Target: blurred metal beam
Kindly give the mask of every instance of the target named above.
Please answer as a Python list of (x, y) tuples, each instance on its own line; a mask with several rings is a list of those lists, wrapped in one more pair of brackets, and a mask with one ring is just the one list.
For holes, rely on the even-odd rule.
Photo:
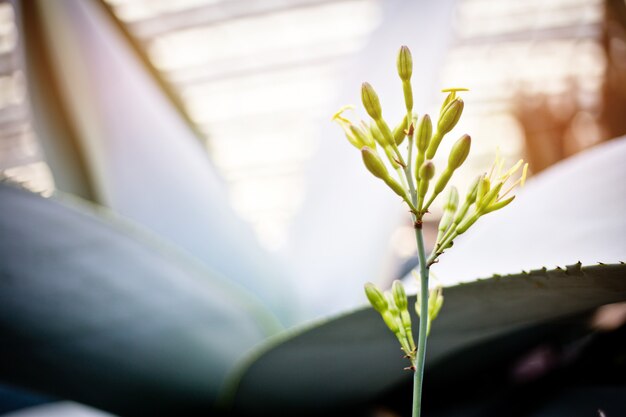
[(324, 4), (334, 4), (342, 2), (360, 2), (364, 0), (266, 0), (262, 1), (248, 0), (234, 0), (186, 9), (134, 22), (128, 24), (134, 33), (144, 40), (148, 40), (167, 33), (197, 27), (204, 27), (231, 20), (247, 17), (264, 15), (281, 11), (320, 6)]
[(182, 87), (196, 87), (200, 84), (208, 83), (230, 79), (234, 79), (256, 75), (266, 74), (293, 69), (317, 67), (332, 65), (337, 65), (346, 60), (346, 53), (338, 53), (304, 59), (298, 58), (294, 59), (287, 54), (286, 58), (280, 62), (273, 62), (270, 64), (264, 64), (258, 65), (254, 60), (249, 57), (226, 62), (219, 62), (185, 68), (181, 70), (173, 71), (168, 74), (168, 78)]
[(604, 30), (599, 24), (573, 25), (560, 27), (553, 27), (534, 30), (522, 29), (511, 32), (481, 35), (464, 38), (459, 38), (456, 44), (458, 46), (474, 45), (477, 44), (483, 45), (488, 44), (493, 45), (501, 43), (516, 42), (524, 42), (528, 43), (533, 41), (548, 40), (557, 40), (564, 39), (568, 40), (577, 39), (600, 39)]

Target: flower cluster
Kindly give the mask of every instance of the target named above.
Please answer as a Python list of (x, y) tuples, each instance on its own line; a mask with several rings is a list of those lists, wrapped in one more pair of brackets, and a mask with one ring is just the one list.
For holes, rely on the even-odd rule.
[[(412, 332), (411, 318), (408, 309), (408, 299), (403, 285), (401, 281), (395, 280), (390, 291), (383, 292), (372, 283), (365, 284), (365, 293), (370, 303), (373, 307), (382, 317), (387, 326), (397, 338), (405, 355), (410, 361), (413, 367), (415, 362), (416, 346)], [(438, 286), (429, 291), (428, 306), (428, 332), (430, 328), (430, 324), (437, 316), (443, 304), (442, 286)], [(418, 316), (420, 316), (421, 303), (421, 297), (418, 296), (415, 306), (415, 310)]]
[[(451, 247), (455, 238), (464, 233), (482, 216), (500, 209), (511, 203), (515, 196), (508, 196), (517, 185), (523, 185), (528, 167), (521, 160), (503, 174), (503, 160), (498, 155), (490, 172), (480, 176), (473, 182), (461, 204), (457, 188), (448, 185), (453, 176), (466, 160), (470, 151), (472, 139), (468, 134), (461, 135), (451, 147), (445, 166), (437, 169), (433, 160), (442, 142), (457, 124), (464, 110), (464, 103), (459, 94), (469, 90), (462, 88), (453, 88), (442, 90), (447, 93), (434, 124), (428, 114), (418, 115), (413, 112), (413, 93), (411, 84), (412, 58), (408, 47), (402, 46), (397, 59), (397, 70), (402, 83), (406, 112), (403, 119), (391, 127), (385, 119), (378, 95), (372, 86), (366, 82), (361, 85), (361, 102), (371, 120), (356, 123), (345, 117), (345, 112), (354, 106), (344, 106), (332, 117), (342, 128), (349, 142), (360, 151), (364, 165), (370, 173), (381, 180), (408, 205), (413, 218), (419, 250), (423, 218), (435, 200), (443, 193), (445, 197), (444, 211), (438, 226), (438, 235), (434, 250), (427, 259), (418, 252), (422, 266), (422, 290), (428, 307), (420, 305), (420, 296), (416, 305), (417, 313), (428, 314), (427, 325), (437, 316), (443, 301), (441, 289), (427, 290), (428, 269), (445, 250)], [(372, 306), (380, 313), (388, 327), (396, 336), (414, 366), (415, 346), (412, 335), (405, 292), (401, 282), (397, 281), (393, 283), (392, 292), (386, 295), (371, 283), (366, 284), (365, 292)], [(521, 168), (522, 172), (516, 181), (510, 180)], [(400, 146), (406, 147), (406, 152), (401, 152)], [(502, 191), (507, 182), (510, 187)]]

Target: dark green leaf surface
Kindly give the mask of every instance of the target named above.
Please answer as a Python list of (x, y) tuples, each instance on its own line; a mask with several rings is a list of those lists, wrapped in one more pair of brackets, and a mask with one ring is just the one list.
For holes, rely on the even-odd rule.
[(175, 412), (183, 415), (211, 408), (225, 375), (247, 350), (278, 330), (273, 315), (243, 290), (200, 266), (133, 226), (106, 216), (97, 216), (75, 205), (71, 207), (53, 199), (48, 199), (5, 185), (0, 185), (0, 378), (5, 382), (96, 406), (123, 415), (157, 415)]
[[(330, 320), (314, 324), (268, 341), (234, 373), (224, 397), (230, 397), (236, 410), (271, 414), (283, 410), (325, 410), (362, 402), (381, 394), (411, 377), (408, 372), (401, 370), (408, 364), (402, 357), (398, 344), (374, 310), (365, 308)], [(441, 314), (434, 324), (429, 343), (427, 367), (435, 366), (449, 355), (472, 346), (528, 327), (588, 311), (603, 304), (626, 300), (626, 264), (583, 266), (578, 264), (563, 269), (534, 271), (511, 276), (497, 277), (444, 289), (445, 302)]]
[(138, 56), (118, 22), (101, 0), (69, 1), (31, 0), (18, 2), (17, 22), (24, 45), (26, 79), (33, 109), (33, 122), (58, 190), (77, 195), (107, 207), (176, 245), (207, 266), (253, 293), (285, 324), (293, 323), (297, 318), (288, 276), (275, 259), (262, 248), (250, 226), (237, 215), (230, 203), (225, 185), (176, 105), (155, 76)]

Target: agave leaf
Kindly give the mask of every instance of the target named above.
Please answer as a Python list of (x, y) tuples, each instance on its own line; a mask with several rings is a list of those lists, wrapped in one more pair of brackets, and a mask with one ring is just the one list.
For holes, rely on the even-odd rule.
[[(314, 323), (270, 339), (245, 360), (232, 375), (223, 395), (237, 411), (271, 413), (304, 410), (321, 412), (362, 403), (410, 378), (410, 373), (401, 371), (406, 364), (396, 341), (373, 308), (363, 308), (328, 320)], [(427, 369), (435, 367), (451, 355), (473, 346), (538, 324), (557, 320), (591, 310), (603, 304), (626, 300), (626, 265), (621, 264), (584, 266), (579, 264), (552, 270), (542, 269), (509, 276), (497, 276), (444, 289), (445, 301), (443, 309), (433, 327), (429, 341)], [(415, 303), (414, 295), (408, 302)], [(419, 319), (413, 316), (414, 324)]]
[(95, 216), (85, 204), (72, 206), (5, 185), (0, 186), (0, 373), (3, 382), (92, 405), (119, 414), (151, 415), (166, 414), (174, 410), (184, 416), (193, 410), (210, 410), (225, 375), (249, 348), (279, 330), (272, 314), (247, 292), (161, 242), (154, 236), (111, 216)]
[(294, 319), (294, 305), (287, 275), (260, 245), (249, 225), (240, 218), (232, 207), (223, 182), (198, 139), (189, 120), (163, 82), (141, 53), (105, 3), (100, 1), (58, 1), (35, 0), (17, 2), (17, 22), (24, 42), (25, 72), (33, 107), (33, 123), (58, 189), (82, 197), (111, 209), (170, 241), (215, 270), (254, 293), (285, 323)]

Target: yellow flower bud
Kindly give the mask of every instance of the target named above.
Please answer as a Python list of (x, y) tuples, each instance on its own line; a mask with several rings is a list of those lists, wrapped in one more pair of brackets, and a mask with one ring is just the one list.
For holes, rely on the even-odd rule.
[(432, 321), (436, 319), (441, 309), (444, 300), (442, 287), (439, 285), (433, 289), (429, 291), (428, 309), (429, 311), (429, 320)]
[(463, 100), (459, 98), (456, 98), (447, 105), (438, 121), (437, 130), (431, 139), (426, 152), (426, 159), (432, 159), (435, 155), (437, 150), (445, 134), (452, 130), (460, 118), (463, 110), (464, 104)]
[(387, 298), (388, 306), (388, 312), (393, 318), (397, 328), (396, 335), (403, 348), (406, 352), (410, 351), (408, 340), (406, 338), (406, 333), (405, 328), (402, 324), (402, 321), (400, 311), (396, 305), (394, 299), (393, 295), (388, 292), (384, 292)]
[(412, 69), (413, 65), (411, 53), (407, 46), (402, 46), (399, 51), (397, 59), (397, 65), (398, 73), (400, 77), (403, 81), (409, 81), (411, 77), (412, 73)]
[(471, 137), (465, 133), (453, 146), (451, 151), (449, 155), (448, 164), (450, 169), (454, 170), (460, 167), (463, 163), (469, 154), (470, 149), (471, 145)]
[(466, 202), (470, 204), (470, 205), (474, 203), (476, 200), (477, 196), (478, 186), (482, 176), (477, 176), (474, 180), (470, 185), (466, 196)]
[(415, 350), (415, 344), (412, 333), (411, 318), (409, 313), (408, 308), (404, 310), (400, 311), (401, 321), (405, 331), (406, 337), (409, 343), (409, 347), (411, 352)]
[(488, 192), (489, 192), (490, 188), (490, 181), (488, 177), (486, 176), (482, 176), (479, 182), (477, 189), (477, 193), (476, 200), (477, 202), (481, 201)]
[(408, 311), (408, 299), (403, 285), (401, 281), (395, 280), (392, 285), (393, 300), (399, 312), (400, 321), (404, 330), (404, 337), (408, 344), (408, 352), (412, 352), (415, 348), (415, 344), (413, 339), (410, 315)]
[(461, 116), (464, 106), (464, 101), (460, 98), (456, 98), (447, 105), (438, 121), (437, 130), (443, 134), (450, 132), (456, 125)]
[(431, 120), (428, 114), (426, 114), (419, 118), (415, 134), (415, 138), (417, 150), (417, 154), (415, 162), (415, 177), (417, 182), (420, 183), (420, 170), (425, 158), (425, 153), (432, 134), (432, 125)]
[(475, 202), (477, 194), (478, 185), (482, 177), (478, 176), (472, 183), (468, 189), (467, 195), (463, 204), (457, 213), (454, 219), (452, 227), (459, 224), (463, 219), (467, 213), (471, 205)]
[[(422, 202), (428, 190), (430, 181), (435, 175), (435, 167), (431, 160), (424, 162), (419, 170), (419, 175), (420, 181), (418, 185), (418, 193), (419, 201)], [(422, 209), (419, 206), (418, 209)]]
[(382, 111), (379, 99), (377, 94), (373, 88), (368, 82), (363, 82), (361, 90), (361, 96), (363, 105), (366, 111), (374, 120), (378, 120), (382, 118)]
[(371, 122), (369, 127), (370, 131), (370, 132), (376, 143), (377, 143), (382, 147), (384, 148), (388, 146), (388, 144), (380, 130), (375, 122)]
[(381, 314), (388, 309), (388, 304), (381, 290), (375, 286), (376, 285), (368, 281), (364, 287), (366, 295), (370, 303), (375, 310)]
[(442, 173), (439, 178), (437, 182), (433, 191), (433, 195), (430, 200), (432, 200), (445, 189), (445, 187), (449, 181), (453, 173), (453, 170), (449, 169), (449, 167), (447, 167)]
[(395, 142), (393, 136), (393, 134), (391, 130), (385, 121), (381, 118), (376, 120), (375, 121), (376, 125), (378, 128), (383, 138), (384, 138), (385, 146), (395, 146)]
[(443, 89), (442, 92), (447, 92), (449, 93), (443, 103), (440, 109), (440, 116), (441, 116), (446, 108), (457, 96), (457, 92), (460, 91), (470, 91), (466, 88), (446, 88), (448, 89)]
[(457, 227), (455, 231), (457, 235), (460, 235), (467, 231), (478, 219), (480, 216), (480, 214), (476, 213), (475, 214), (463, 220)]
[(441, 219), (439, 223), (438, 230), (437, 242), (441, 242), (444, 235), (452, 224), (453, 222), (454, 216), (458, 206), (459, 199), (458, 192), (456, 187), (450, 187), (447, 199), (444, 205), (444, 211)]
[(348, 129), (350, 130), (350, 135), (346, 134), (349, 140), (353, 145), (359, 149), (366, 146), (366, 142), (365, 135), (358, 127), (351, 124)]
[(383, 162), (380, 158), (377, 153), (368, 147), (364, 146), (361, 150), (362, 158), (364, 163), (366, 167), (372, 174), (378, 178), (385, 180), (389, 178), (389, 174)]
[(407, 112), (410, 113), (413, 107), (413, 94), (410, 80), (412, 73), (412, 66), (413, 66), (411, 54), (409, 48), (406, 46), (402, 46), (399, 51), (397, 59), (397, 67), (398, 73), (402, 81), (403, 91)]
[(402, 143), (407, 135), (407, 116), (405, 115), (401, 122), (394, 128), (393, 132), (392, 132), (395, 144), (398, 146)]
[(409, 201), (407, 197), (406, 191), (403, 186), (399, 184), (399, 183), (389, 176), (385, 177), (387, 178), (383, 178), (384, 182), (399, 196), (404, 199), (408, 203)]
[(420, 173), (420, 178), (427, 180), (427, 181), (433, 178), (435, 174), (435, 166), (432, 161), (425, 161), (422, 165), (419, 171)]
[(361, 121), (360, 126), (360, 131), (362, 132), (365, 144), (363, 145), (369, 147), (372, 149), (376, 149), (376, 142), (373, 136), (369, 126), (363, 121)]
[(417, 126), (415, 133), (415, 139), (417, 148), (421, 153), (425, 152), (428, 146), (432, 133), (432, 123), (429, 114), (425, 114), (418, 119)]
[(400, 329), (400, 325), (399, 321), (395, 315), (391, 312), (388, 310), (381, 313), (381, 314), (384, 321), (387, 326), (391, 331), (393, 333), (400, 339), (399, 335)]
[(392, 287), (392, 293), (394, 298), (395, 304), (400, 311), (406, 310), (408, 305), (407, 296), (402, 282), (398, 280), (394, 280)]
[(456, 91), (451, 91), (446, 97), (440, 109), (440, 116), (441, 116), (446, 108), (456, 97)]

